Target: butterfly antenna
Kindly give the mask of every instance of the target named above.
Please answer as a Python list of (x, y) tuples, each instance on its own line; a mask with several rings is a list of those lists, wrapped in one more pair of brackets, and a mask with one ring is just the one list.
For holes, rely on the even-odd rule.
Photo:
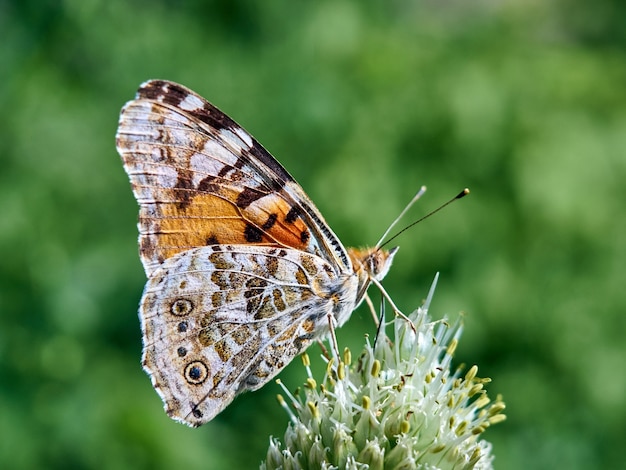
[(377, 247), (381, 247), (381, 244), (386, 237), (393, 228), (418, 199), (426, 192), (426, 186), (422, 186), (412, 199), (405, 207), (392, 223), (389, 226), (375, 246)]
[[(410, 228), (426, 219), (435, 214), (453, 202), (457, 200), (462, 198), (470, 193), (469, 189), (465, 188), (457, 195), (453, 198), (438, 207), (422, 217), (405, 227), (385, 242), (381, 244), (377, 244), (378, 247), (381, 248), (389, 243), (396, 238), (401, 234)], [(420, 190), (414, 199), (415, 201), (419, 198), (421, 190)], [(397, 222), (397, 218), (391, 226), (392, 227)], [(401, 213), (400, 218), (406, 211), (406, 209)], [(411, 205), (414, 201), (411, 202), (407, 208)], [(389, 231), (387, 229), (385, 236)], [(425, 186), (421, 188), (425, 190)]]

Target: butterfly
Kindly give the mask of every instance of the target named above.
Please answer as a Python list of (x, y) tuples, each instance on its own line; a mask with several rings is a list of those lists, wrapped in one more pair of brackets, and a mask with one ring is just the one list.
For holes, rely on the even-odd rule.
[(139, 205), (139, 252), (148, 280), (141, 299), (139, 313), (143, 338), (142, 364), (171, 418), (196, 428), (214, 418), (241, 392), (259, 389), (316, 340), (326, 338), (347, 321), (356, 307), (362, 302), (370, 283), (382, 280), (389, 270), (396, 250), (345, 248), (301, 187), (271, 154), (230, 118), (190, 89), (169, 81), (153, 80), (142, 83), (134, 99), (122, 108), (115, 142)]

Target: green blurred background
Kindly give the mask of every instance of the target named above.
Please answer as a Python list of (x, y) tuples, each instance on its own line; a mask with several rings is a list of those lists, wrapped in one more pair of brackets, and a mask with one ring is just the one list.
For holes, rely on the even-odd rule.
[[(288, 418), (274, 400), (279, 387), (272, 382), (258, 392), (244, 395), (208, 425), (194, 431), (168, 419), (140, 364), (141, 342), (136, 310), (145, 279), (136, 248), (137, 207), (113, 143), (119, 110), (146, 78), (164, 78), (184, 83), (223, 109), (259, 139), (301, 183), (346, 245), (373, 244), (422, 183), (430, 188), (405, 221), (411, 221), (468, 186), (473, 194), (402, 236), (401, 249), (385, 285), (400, 307), (409, 312), (420, 304), (436, 271), (442, 274), (430, 314), (435, 318), (466, 312), (465, 331), (456, 355), (458, 363), (478, 364), (481, 375), (492, 377), (489, 394), (503, 393), (509, 420), (485, 432), (501, 469), (624, 468), (626, 431), (626, 216), (626, 36), (624, 3), (616, 0), (497, 1), (131, 1), (112, 0), (16, 1), (0, 2), (0, 248), (0, 468), (164, 468), (257, 468), (271, 435), (282, 437)], [(358, 310), (339, 334), (339, 342), (357, 349), (373, 325), (366, 310)], [(305, 379), (302, 367), (295, 363), (280, 376), (292, 390)]]

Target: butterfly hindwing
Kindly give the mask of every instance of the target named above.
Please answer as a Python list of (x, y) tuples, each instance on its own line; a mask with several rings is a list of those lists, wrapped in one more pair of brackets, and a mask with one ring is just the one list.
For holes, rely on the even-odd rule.
[(210, 420), (243, 391), (257, 389), (267, 382), (315, 339), (319, 339), (328, 332), (328, 316), (338, 301), (326, 287), (336, 283), (336, 276), (325, 261), (318, 257), (292, 249), (234, 245), (193, 248), (167, 259), (148, 281), (140, 307), (144, 344), (143, 365), (152, 378), (153, 384), (164, 400), (168, 414), (175, 419), (196, 426)]

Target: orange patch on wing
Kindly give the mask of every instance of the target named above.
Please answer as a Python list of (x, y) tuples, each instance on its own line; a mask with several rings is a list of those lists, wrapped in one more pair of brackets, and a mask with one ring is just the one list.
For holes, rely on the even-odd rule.
[[(273, 245), (287, 246), (302, 250), (307, 248), (310, 234), (308, 228), (300, 218), (291, 221), (287, 216), (292, 207), (274, 193), (261, 198), (244, 208), (237, 207), (235, 202), (239, 193), (227, 187), (219, 187), (219, 194), (211, 193), (194, 194), (187, 205), (181, 206), (174, 202), (163, 202), (158, 205), (159, 213), (157, 217), (149, 218), (144, 212), (140, 216), (141, 224), (151, 228), (149, 236), (142, 242), (142, 252), (147, 255), (154, 253), (163, 260), (195, 247), (216, 244)], [(150, 236), (156, 236), (158, 240), (156, 244), (149, 241)], [(163, 197), (163, 200), (175, 200), (175, 197)]]
[(203, 194), (194, 196), (191, 204), (181, 209), (176, 203), (162, 203), (158, 205), (159, 213), (157, 217), (146, 217), (145, 212), (140, 215), (141, 224), (151, 228), (148, 236), (156, 236), (158, 240), (155, 247), (147, 242), (146, 250), (152, 249), (158, 251), (159, 258), (166, 259), (178, 253), (196, 247), (220, 243), (245, 243), (244, 232), (246, 224), (237, 211), (233, 204), (214, 195)]
[(311, 234), (307, 226), (302, 219), (298, 218), (292, 220), (287, 216), (293, 208), (288, 203), (277, 194), (270, 194), (255, 201), (246, 208), (243, 212), (247, 219), (253, 222), (265, 232), (268, 237), (276, 241), (280, 245), (306, 251), (309, 244)]

